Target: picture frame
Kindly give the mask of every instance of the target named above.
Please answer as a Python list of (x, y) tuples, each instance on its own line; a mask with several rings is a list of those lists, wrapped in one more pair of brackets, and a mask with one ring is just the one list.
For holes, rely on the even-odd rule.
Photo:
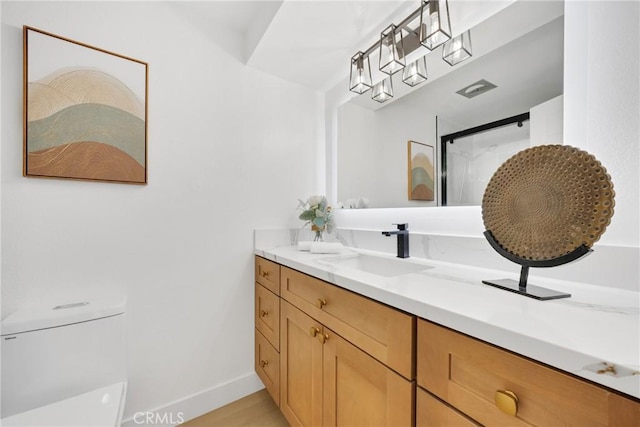
[(23, 26), (23, 176), (137, 184), (147, 184), (148, 63), (27, 26)]
[(423, 201), (435, 201), (435, 151), (433, 146), (425, 143), (409, 140), (407, 144), (408, 160), (408, 200)]

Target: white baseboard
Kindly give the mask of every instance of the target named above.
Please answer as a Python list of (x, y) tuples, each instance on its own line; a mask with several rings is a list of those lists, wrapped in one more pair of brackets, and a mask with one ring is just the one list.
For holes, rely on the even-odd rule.
[(158, 427), (172, 427), (202, 415), (232, 402), (264, 388), (255, 371), (235, 379), (160, 407), (149, 410), (128, 415), (122, 422), (123, 427), (151, 426)]

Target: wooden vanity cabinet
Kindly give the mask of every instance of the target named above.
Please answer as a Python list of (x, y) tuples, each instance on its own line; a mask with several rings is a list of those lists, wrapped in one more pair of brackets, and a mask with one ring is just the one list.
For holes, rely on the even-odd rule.
[(281, 387), (280, 408), (291, 426), (347, 426), (351, 427), (388, 426), (411, 426), (413, 422), (414, 383), (404, 378), (302, 311), (283, 300), (281, 307)]
[[(262, 258), (256, 257), (255, 311), (256, 333), (256, 371), (291, 426), (411, 426), (415, 424), (415, 338), (416, 318), (380, 303)], [(274, 316), (277, 311), (280, 315), (277, 323)], [(279, 362), (277, 370), (273, 364), (277, 358)]]
[(331, 284), (286, 267), (281, 268), (281, 294), (282, 298), (328, 327), (373, 357), (410, 380), (414, 379), (415, 373), (414, 352), (415, 348), (414, 335), (416, 318), (401, 311)]
[[(484, 426), (640, 426), (640, 404), (632, 400), (598, 386), (483, 342), (427, 321), (420, 319), (418, 323), (417, 344), (417, 385)], [(422, 410), (418, 401), (418, 414)]]
[(280, 276), (280, 265), (260, 257), (255, 257), (255, 303), (254, 307), (255, 313), (255, 370), (267, 389), (274, 401), (278, 404), (280, 399), (280, 300), (279, 296), (280, 290), (279, 282)]
[(405, 313), (347, 290), (256, 256), (255, 370), (291, 426), (462, 426), (589, 426), (640, 427), (640, 403), (636, 400), (447, 328)]

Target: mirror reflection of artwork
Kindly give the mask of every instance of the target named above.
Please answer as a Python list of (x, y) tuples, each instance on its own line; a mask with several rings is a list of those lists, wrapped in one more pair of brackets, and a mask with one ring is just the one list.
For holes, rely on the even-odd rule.
[(421, 143), (414, 141), (408, 141), (408, 179), (409, 183), (408, 188), (408, 200), (434, 201), (434, 147), (430, 145)]
[(145, 184), (147, 180), (146, 165), (146, 108), (147, 64), (25, 26), (25, 104), (24, 175)]

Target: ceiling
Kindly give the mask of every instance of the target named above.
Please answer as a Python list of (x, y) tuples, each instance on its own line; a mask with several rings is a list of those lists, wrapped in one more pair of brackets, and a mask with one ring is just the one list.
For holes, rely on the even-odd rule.
[[(265, 1), (237, 0), (230, 1), (207, 0), (203, 1), (174, 1), (170, 3), (176, 13), (182, 16), (237, 58), (248, 65), (266, 72), (317, 90), (326, 91), (348, 77), (349, 59), (359, 50), (365, 50), (379, 39), (380, 32), (392, 22), (399, 22), (420, 6), (422, 0), (291, 0)], [(453, 26), (455, 21), (460, 32), (485, 16), (510, 4), (515, 0), (449, 0)]]
[(247, 65), (254, 67), (283, 78), (319, 90), (327, 90), (346, 77), (349, 70), (349, 60), (356, 51), (368, 48), (379, 36), (380, 31), (391, 22), (391, 16), (406, 10), (407, 14), (420, 4), (416, 1), (297, 1), (285, 0), (270, 25), (266, 30), (252, 55), (248, 59)]
[[(339, 84), (347, 85), (350, 58), (357, 51), (366, 49), (378, 40), (380, 31), (393, 22), (398, 22), (420, 6), (420, 0), (309, 0), (247, 1), (243, 0), (215, 1), (175, 1), (171, 3), (174, 9), (239, 60), (252, 67), (316, 90), (327, 91)], [(473, 27), (474, 61), (484, 54), (540, 25), (539, 21), (547, 22), (562, 14), (562, 2), (498, 0), (449, 0), (452, 29), (455, 34)], [(451, 67), (436, 58), (440, 54), (435, 51), (427, 55), (430, 81), (434, 81), (451, 71)], [(371, 100), (368, 92), (351, 101), (373, 110), (383, 106)], [(397, 100), (413, 90), (399, 82), (395, 87)], [(482, 25), (483, 20), (492, 15), (501, 19), (498, 25)], [(542, 4), (559, 4), (549, 13)], [(372, 57), (372, 69), (377, 61)], [(463, 63), (454, 68), (463, 69)]]
[(228, 1), (206, 0), (202, 1), (174, 1), (170, 3), (175, 13), (190, 21), (193, 26), (207, 35), (222, 48), (247, 65), (296, 83), (318, 90), (326, 90), (345, 77), (348, 70), (350, 57), (361, 47), (356, 47), (363, 39), (368, 46), (378, 37), (382, 26), (386, 26), (394, 14), (407, 14), (419, 4), (419, 0), (368, 0), (362, 1), (340, 0), (294, 0), (262, 1), (238, 0)]

